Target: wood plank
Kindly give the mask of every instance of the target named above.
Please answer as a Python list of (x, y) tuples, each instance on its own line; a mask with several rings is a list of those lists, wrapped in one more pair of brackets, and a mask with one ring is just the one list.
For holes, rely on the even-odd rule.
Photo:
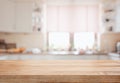
[(56, 61), (58, 60), (54, 61), (48, 60), (46, 61), (0, 61), (0, 83), (36, 83), (47, 82), (52, 83), (63, 82), (74, 83), (72, 82), (91, 83), (107, 83), (105, 82), (112, 83), (116, 83), (116, 82), (120, 83), (120, 61), (104, 60), (96, 60), (92, 61), (88, 60), (72, 60), (64, 61), (65, 60)]

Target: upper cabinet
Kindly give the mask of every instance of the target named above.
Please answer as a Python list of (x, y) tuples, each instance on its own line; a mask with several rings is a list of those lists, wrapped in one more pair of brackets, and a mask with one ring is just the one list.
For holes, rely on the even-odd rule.
[[(32, 1), (34, 0), (0, 0), (0, 32), (15, 32), (24, 33), (39, 32), (41, 30), (41, 26), (40, 21), (41, 23), (40, 12), (41, 10), (39, 8), (39, 4), (37, 4), (34, 2)], [(38, 12), (37, 14), (35, 13)]]
[(13, 32), (15, 29), (15, 4), (12, 2), (8, 0), (0, 0), (0, 31), (3, 32)]
[(33, 3), (31, 2), (16, 2), (15, 6), (15, 10), (16, 16), (15, 15), (16, 19), (16, 24), (15, 22), (16, 26), (16, 32), (32, 32), (32, 17), (33, 7)]
[(117, 1), (116, 10), (116, 25), (115, 32), (120, 32), (120, 1), (119, 0)]

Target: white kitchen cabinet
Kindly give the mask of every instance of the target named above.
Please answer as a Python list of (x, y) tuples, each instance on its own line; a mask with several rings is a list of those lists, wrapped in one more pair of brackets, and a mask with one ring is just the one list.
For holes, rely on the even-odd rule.
[(32, 32), (32, 17), (33, 7), (33, 3), (31, 2), (16, 2), (15, 6), (16, 4), (15, 8), (16, 16), (15, 15), (16, 19), (16, 24), (15, 22), (16, 26), (16, 32)]
[(15, 29), (15, 6), (14, 2), (13, 2), (9, 0), (0, 0), (0, 32), (13, 32)]
[(29, 33), (33, 32), (33, 25), (31, 24), (33, 24), (32, 20), (33, 22), (33, 16), (32, 16), (34, 8), (34, 1), (24, 0), (26, 1), (22, 0), (0, 0), (0, 32), (13, 32), (17, 33), (18, 32), (23, 33), (21, 32), (25, 33)]
[(116, 15), (116, 28), (113, 30), (116, 32), (120, 32), (120, 6), (117, 6)]
[(116, 32), (120, 32), (120, 1), (118, 0), (117, 0), (116, 11), (116, 26), (114, 30)]

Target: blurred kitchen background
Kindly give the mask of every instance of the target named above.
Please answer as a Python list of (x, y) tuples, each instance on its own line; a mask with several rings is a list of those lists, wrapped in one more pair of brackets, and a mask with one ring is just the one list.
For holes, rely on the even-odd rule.
[(92, 55), (94, 54), (101, 55), (115, 54), (119, 55), (120, 51), (120, 0), (0, 0), (0, 54), (4, 54), (2, 55), (9, 54), (60, 54), (58, 55), (62, 54), (83, 55), (88, 54)]

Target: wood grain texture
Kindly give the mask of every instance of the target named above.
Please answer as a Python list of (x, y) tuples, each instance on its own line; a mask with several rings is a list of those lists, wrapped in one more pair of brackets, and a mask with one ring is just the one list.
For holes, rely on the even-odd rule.
[(46, 82), (51, 83), (72, 83), (76, 82), (81, 83), (120, 83), (120, 61), (116, 61), (108, 60), (110, 61), (104, 60), (99, 61), (95, 60), (94, 61), (86, 60), (80, 60), (73, 61), (75, 60), (63, 61), (51, 61), (47, 60), (49, 61), (0, 61), (0, 83), (42, 83)]
[[(117, 33), (109, 32), (107, 33), (103, 33), (101, 36), (100, 41), (101, 39), (100, 44), (100, 48), (103, 53), (105, 51), (110, 52), (116, 52), (116, 45), (118, 41), (119, 43), (120, 39), (120, 33)], [(113, 0), (113, 1), (114, 1), (115, 0)]]

